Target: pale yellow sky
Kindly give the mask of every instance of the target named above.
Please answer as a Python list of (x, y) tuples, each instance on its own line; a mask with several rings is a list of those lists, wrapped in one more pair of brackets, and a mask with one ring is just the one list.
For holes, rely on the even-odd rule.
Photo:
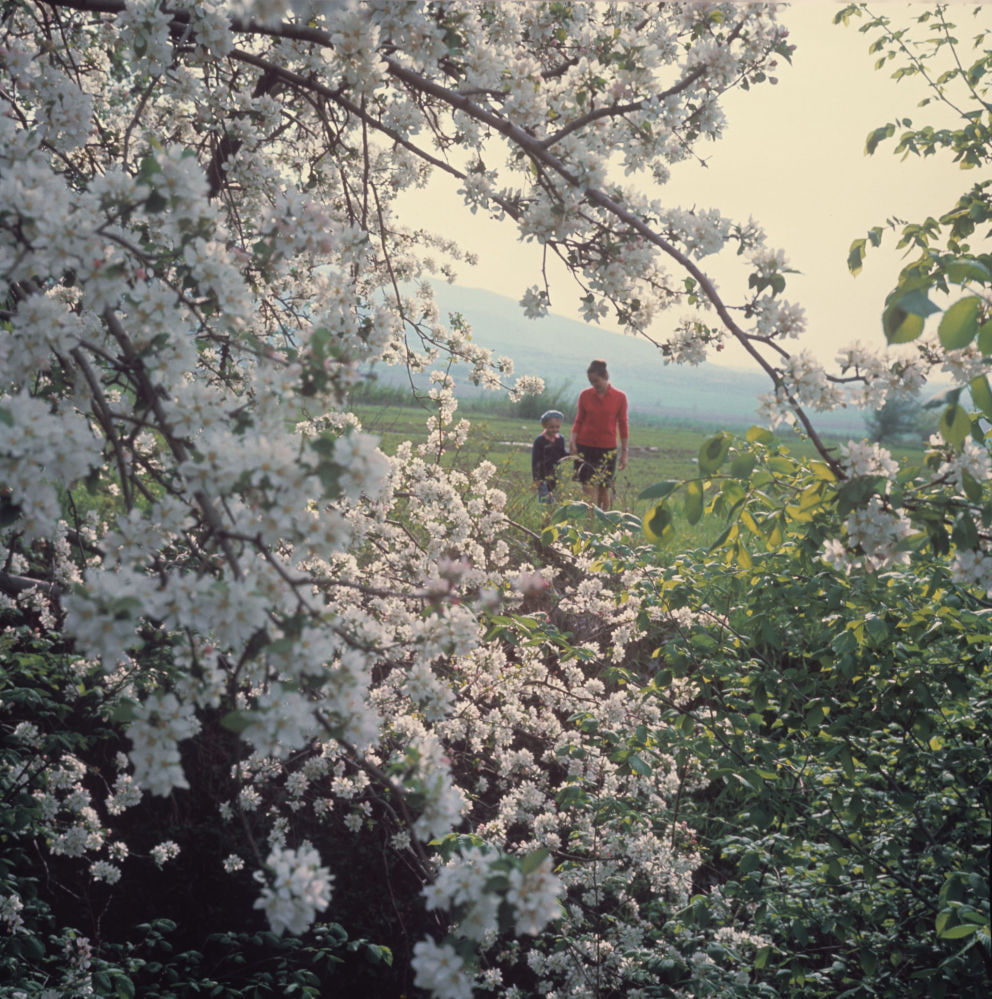
[[(784, 249), (790, 265), (803, 273), (790, 276), (785, 298), (805, 306), (809, 328), (803, 339), (786, 344), (791, 349), (807, 349), (828, 364), (840, 348), (857, 340), (873, 346), (884, 346), (880, 318), (884, 297), (892, 287), (902, 261), (891, 234), (882, 249), (870, 251), (863, 272), (854, 279), (845, 265), (851, 241), (893, 216), (914, 221), (945, 211), (979, 177), (952, 164), (949, 156), (899, 161), (884, 144), (871, 158), (864, 154), (865, 139), (872, 129), (898, 117), (921, 123), (935, 121), (936, 110), (916, 106), (927, 90), (919, 79), (891, 80), (890, 69), (875, 70), (868, 37), (854, 26), (833, 26), (831, 17), (843, 5), (821, 0), (804, 0), (779, 14), (797, 48), (791, 68), (781, 60), (778, 84), (730, 94), (725, 98), (727, 125), (723, 139), (698, 150), (708, 164), (680, 163), (658, 196), (674, 204), (718, 209), (727, 217), (744, 220), (752, 216), (766, 231), (770, 247)], [(540, 252), (534, 245), (518, 242), (512, 223), (493, 223), (462, 209), (453, 184), (446, 192), (441, 186), (408, 202), (406, 221), (441, 230), (480, 255), (479, 267), (460, 269), (458, 283), (519, 298), (527, 287), (540, 281)], [(701, 261), (730, 299), (742, 285), (734, 256), (726, 254)], [(563, 274), (552, 281), (552, 311), (578, 319), (576, 287)], [(887, 2), (876, 7), (901, 20), (903, 11), (922, 12), (928, 5)], [(743, 352), (728, 350), (714, 358), (725, 364), (752, 364)], [(680, 316), (672, 313), (660, 319), (652, 335), (662, 340)], [(974, 34), (970, 5), (953, 12)]]

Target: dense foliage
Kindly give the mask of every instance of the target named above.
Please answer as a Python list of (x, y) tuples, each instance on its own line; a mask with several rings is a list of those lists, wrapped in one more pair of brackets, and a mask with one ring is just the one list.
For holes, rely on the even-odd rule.
[[(436, 996), (980, 996), (989, 986), (989, 600), (992, 590), (987, 424), (968, 405), (992, 418), (986, 293), (992, 261), (967, 241), (986, 218), (981, 184), (949, 215), (901, 237), (921, 249), (884, 308), (888, 341), (921, 348), (897, 360), (852, 348), (834, 376), (786, 345), (805, 326), (801, 307), (782, 299), (789, 267), (756, 227), (645, 196), (636, 177), (663, 185), (669, 167), (722, 129), (721, 93), (768, 83), (771, 64), (791, 51), (772, 4), (185, 2), (70, 0), (0, 7), (0, 324), (0, 729), (2, 996), (429, 994)], [(452, 355), (471, 362), (474, 381), (497, 387), (513, 372), (472, 340), (464, 318), (441, 322), (422, 277), (451, 270), (462, 254), (443, 237), (404, 229), (394, 202), (435, 170), (452, 175), (469, 207), (507, 218), (575, 273), (588, 317), (614, 312), (632, 333), (649, 332), (665, 309), (685, 309), (660, 347), (665, 359), (697, 362), (726, 336), (739, 340), (771, 378), (768, 419), (795, 421), (820, 449), (820, 461), (799, 464), (763, 429), (704, 442), (695, 478), (653, 485), (646, 518), (564, 505), (540, 534), (511, 524), (493, 466), (443, 460), (466, 436), (450, 377), (436, 369), (427, 439), (386, 459), (343, 402), (367, 360), (423, 368)], [(923, 467), (900, 469), (883, 448), (856, 443), (828, 452), (807, 410), (838, 404), (852, 383), (874, 404), (913, 392), (936, 364), (959, 376)], [(984, 164), (986, 55), (932, 83), (942, 98), (957, 81), (976, 107), (945, 143), (972, 166)], [(672, 555), (673, 504), (727, 525), (711, 551)], [(746, 263), (745, 288), (724, 299), (698, 263), (729, 244)], [(864, 25), (927, 72), (907, 33), (869, 15)], [(938, 9), (936, 55), (965, 50)], [(534, 285), (522, 302), (531, 315), (547, 309), (551, 289)], [(960, 286), (962, 297), (943, 307), (930, 294)], [(927, 316), (940, 314), (936, 339), (922, 337)], [(542, 389), (524, 377), (513, 394)]]

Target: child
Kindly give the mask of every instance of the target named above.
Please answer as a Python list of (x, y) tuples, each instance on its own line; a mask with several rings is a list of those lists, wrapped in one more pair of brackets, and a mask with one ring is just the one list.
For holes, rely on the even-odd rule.
[(557, 482), (557, 463), (567, 456), (568, 449), (564, 437), (559, 433), (563, 419), (563, 414), (556, 410), (549, 410), (539, 418), (544, 431), (534, 440), (532, 447), (532, 471), (534, 483), (538, 491), (539, 502), (545, 503), (554, 502), (554, 492)]

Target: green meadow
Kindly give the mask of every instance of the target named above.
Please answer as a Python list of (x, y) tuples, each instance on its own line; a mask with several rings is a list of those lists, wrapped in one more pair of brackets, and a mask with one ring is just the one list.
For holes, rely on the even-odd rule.
[[(538, 529), (552, 517), (552, 507), (538, 504), (531, 480), (530, 444), (541, 429), (538, 421), (462, 407), (456, 412), (455, 421), (465, 417), (472, 424), (465, 444), (445, 455), (445, 463), (467, 470), (488, 459), (497, 467), (497, 481), (508, 497), (507, 512), (511, 519), (530, 529)], [(696, 477), (698, 451), (707, 439), (722, 429), (741, 435), (743, 430), (679, 422), (638, 424), (632, 416), (629, 464), (617, 477), (615, 510), (642, 515), (651, 503), (637, 498), (646, 487), (662, 480), (679, 480)], [(382, 451), (392, 455), (401, 441), (423, 442), (427, 438), (426, 422), (432, 411), (429, 407), (390, 401), (353, 406), (365, 430), (379, 437)], [(672, 543), (683, 549), (708, 545), (719, 535), (724, 525), (705, 517), (695, 525), (688, 525), (675, 501), (676, 540)], [(779, 447), (791, 456), (813, 458), (817, 454), (811, 442), (788, 429), (779, 435)], [(562, 477), (557, 496), (558, 503), (582, 502), (584, 496), (567, 469)], [(892, 448), (894, 455), (899, 461), (916, 463), (922, 459), (922, 448)], [(837, 449), (848, 437), (826, 438), (827, 445)]]

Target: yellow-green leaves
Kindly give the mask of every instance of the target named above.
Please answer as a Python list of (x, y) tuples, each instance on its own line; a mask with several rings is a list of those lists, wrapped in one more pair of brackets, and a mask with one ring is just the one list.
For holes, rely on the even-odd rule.
[(882, 318), (883, 328), (887, 343), (892, 344), (908, 343), (918, 338), (923, 332), (926, 317), (941, 310), (928, 298), (927, 291), (930, 282), (925, 278), (916, 278), (901, 283), (888, 297)]
[(643, 531), (647, 538), (655, 543), (662, 543), (671, 540), (674, 535), (674, 528), (672, 524), (672, 516), (663, 501), (652, 507), (644, 516), (642, 522)]
[(950, 262), (945, 266), (944, 271), (948, 280), (956, 284), (963, 284), (967, 281), (972, 280), (986, 282), (992, 279), (988, 269), (979, 261), (972, 258), (960, 258)]
[(953, 402), (944, 410), (939, 423), (939, 431), (944, 440), (956, 448), (961, 448), (971, 429), (971, 420), (967, 411), (958, 402)]
[(701, 519), (703, 511), (703, 486), (700, 480), (696, 479), (686, 483), (686, 502), (685, 506), (687, 519), (690, 525), (694, 525)]
[(983, 413), (987, 417), (992, 419), (992, 390), (989, 385), (988, 378), (984, 375), (979, 375), (971, 381), (969, 386), (972, 399), (974, 403)]
[(956, 302), (947, 309), (941, 318), (938, 329), (938, 336), (942, 345), (947, 349), (962, 349), (970, 344), (978, 331), (978, 322), (981, 300), (974, 295)]
[(704, 475), (710, 475), (716, 472), (726, 459), (730, 449), (731, 441), (731, 436), (723, 431), (709, 438), (702, 446), (699, 453), (698, 462), (700, 472)]
[(977, 345), (982, 354), (986, 356), (992, 355), (992, 321), (983, 323), (979, 328), (977, 335)]

